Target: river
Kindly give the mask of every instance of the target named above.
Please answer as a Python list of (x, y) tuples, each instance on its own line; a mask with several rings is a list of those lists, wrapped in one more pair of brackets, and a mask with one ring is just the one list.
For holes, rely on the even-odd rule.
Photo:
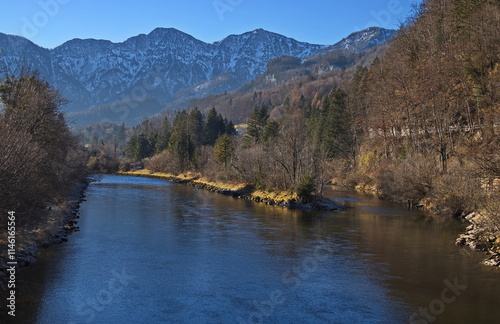
[(82, 231), (70, 235), (69, 242), (42, 250), (37, 264), (18, 272), (16, 322), (9, 317), (7, 323), (208, 323), (494, 323), (500, 318), (500, 271), (478, 264), (484, 255), (454, 246), (456, 236), (464, 230), (465, 224), (433, 221), (419, 210), (408, 211), (401, 206), (339, 190), (331, 190), (327, 194), (353, 207), (344, 212), (326, 212), (289, 210), (213, 193), (189, 186), (153, 179), (118, 176), (104, 176), (102, 181), (89, 185), (86, 202), (81, 205), (79, 225)]

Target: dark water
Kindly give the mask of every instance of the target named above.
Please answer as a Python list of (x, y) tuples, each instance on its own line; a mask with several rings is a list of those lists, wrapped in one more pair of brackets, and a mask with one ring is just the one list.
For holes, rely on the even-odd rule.
[[(430, 222), (420, 211), (409, 211), (369, 197), (359, 200), (352, 194), (336, 191), (329, 192), (354, 207), (343, 213), (294, 211), (253, 203), (154, 179), (107, 176), (101, 182), (92, 184), (87, 191), (88, 201), (82, 204), (80, 223), (81, 232), (71, 234), (69, 242), (44, 250), (38, 263), (18, 273), (17, 308), (17, 323), (330, 323), (481, 323), (496, 323), (500, 315), (500, 271), (480, 265), (481, 254), (454, 247), (454, 239), (464, 229), (462, 224)], [(16, 322), (3, 316), (1, 323)]]

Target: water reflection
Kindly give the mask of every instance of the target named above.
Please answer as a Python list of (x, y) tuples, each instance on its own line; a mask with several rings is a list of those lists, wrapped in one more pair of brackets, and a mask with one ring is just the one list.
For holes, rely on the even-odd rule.
[[(463, 228), (462, 224), (430, 222), (421, 211), (410, 211), (370, 198), (358, 196), (348, 192), (332, 191), (327, 193), (348, 203), (353, 207), (344, 212), (318, 212), (290, 210), (250, 202), (153, 179), (106, 176), (102, 182), (93, 184), (88, 192), (88, 201), (82, 205), (80, 232), (73, 234), (69, 242), (45, 251), (37, 265), (20, 272), (24, 282), (19, 307), (23, 323), (163, 323), (176, 322), (197, 323), (228, 322), (319, 323), (326, 322), (349, 323), (395, 323), (408, 322), (410, 315), (440, 297), (445, 280), (456, 280), (469, 287), (435, 319), (439, 322), (467, 323), (493, 319), (500, 314), (494, 302), (500, 297), (497, 272), (486, 269), (478, 264), (480, 257), (477, 253), (463, 252), (452, 244), (456, 236)], [(110, 283), (119, 273), (123, 282), (112, 295), (108, 293)]]

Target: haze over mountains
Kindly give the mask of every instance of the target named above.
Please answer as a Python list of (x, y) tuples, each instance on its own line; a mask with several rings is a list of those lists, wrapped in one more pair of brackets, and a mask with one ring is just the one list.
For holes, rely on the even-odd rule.
[[(0, 72), (7, 74), (17, 74), (23, 69), (39, 71), (42, 77), (61, 92), (70, 102), (65, 109), (77, 124), (86, 124), (102, 121), (125, 122), (130, 125), (139, 122), (145, 117), (153, 115), (166, 108), (180, 108), (188, 106), (191, 100), (202, 98), (208, 95), (233, 91), (262, 75), (272, 60), (284, 56), (297, 58), (298, 63), (317, 58), (338, 50), (356, 53), (369, 49), (385, 42), (396, 33), (393, 29), (371, 28), (352, 34), (332, 46), (305, 43), (274, 33), (259, 29), (239, 35), (231, 35), (218, 42), (206, 43), (175, 29), (157, 28), (147, 35), (142, 34), (131, 38), (122, 43), (90, 39), (73, 39), (53, 49), (42, 48), (22, 37), (0, 34)], [(323, 64), (321, 69), (328, 70), (336, 67)]]

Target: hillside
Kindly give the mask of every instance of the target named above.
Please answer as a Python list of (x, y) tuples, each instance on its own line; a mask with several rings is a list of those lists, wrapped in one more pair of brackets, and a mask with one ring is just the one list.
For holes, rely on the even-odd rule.
[(245, 123), (249, 117), (253, 108), (265, 104), (273, 108), (274, 113), (278, 113), (284, 101), (290, 94), (294, 88), (299, 88), (300, 94), (304, 96), (305, 101), (310, 102), (314, 99), (318, 100), (327, 95), (333, 87), (344, 84), (351, 79), (359, 68), (369, 67), (375, 59), (383, 54), (388, 44), (384, 42), (356, 53), (340, 48), (334, 49), (322, 55), (312, 57), (302, 61), (292, 57), (281, 57), (273, 60), (268, 63), (266, 72), (249, 82), (232, 93), (225, 93), (209, 96), (191, 102), (187, 109), (199, 108), (202, 112), (214, 107), (225, 117), (236, 123)]

